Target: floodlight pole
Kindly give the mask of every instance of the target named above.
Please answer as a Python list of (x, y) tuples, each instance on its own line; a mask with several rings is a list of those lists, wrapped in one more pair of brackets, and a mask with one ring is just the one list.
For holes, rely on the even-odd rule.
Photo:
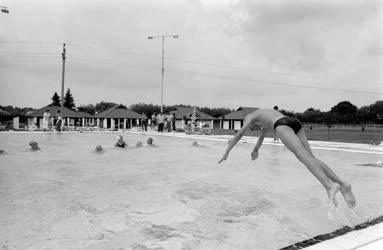
[(4, 13), (9, 14), (9, 11), (7, 7), (5, 6), (0, 6), (0, 11)]
[(161, 35), (157, 36), (149, 36), (148, 39), (161, 38), (162, 38), (162, 60), (161, 77), (161, 114), (163, 111), (163, 91), (164, 73), (164, 46), (165, 38), (169, 37), (170, 38), (179, 38), (179, 36), (177, 35)]
[(65, 49), (66, 44), (64, 42), (63, 44), (62, 61), (62, 78), (61, 95), (61, 115), (63, 115), (64, 96), (64, 89), (65, 73), (65, 68), (66, 52), (66, 47)]

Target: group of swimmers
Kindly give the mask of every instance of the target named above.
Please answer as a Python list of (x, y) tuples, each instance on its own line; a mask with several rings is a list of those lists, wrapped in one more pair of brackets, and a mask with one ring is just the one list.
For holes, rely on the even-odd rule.
[[(123, 148), (127, 147), (128, 145), (125, 141), (122, 135), (118, 135), (117, 137), (117, 141), (114, 146), (116, 147)], [(30, 150), (32, 151), (36, 151), (40, 150), (40, 147), (39, 147), (37, 142), (32, 140), (32, 141), (29, 142)], [(152, 147), (156, 147), (156, 146), (152, 137), (149, 137), (146, 142), (147, 145)], [(99, 153), (103, 153), (104, 151), (103, 147), (101, 145), (97, 145), (94, 150), (94, 152)], [(141, 141), (137, 141), (135, 145), (136, 149), (137, 148), (144, 146), (143, 142)], [(202, 147), (204, 146), (195, 141), (193, 141), (192, 146), (198, 147)], [(0, 153), (4, 153), (4, 150), (0, 150)]]

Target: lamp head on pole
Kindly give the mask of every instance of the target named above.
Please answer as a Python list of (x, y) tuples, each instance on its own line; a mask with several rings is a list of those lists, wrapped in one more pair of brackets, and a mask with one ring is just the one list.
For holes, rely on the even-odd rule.
[(5, 7), (1, 7), (1, 12), (8, 14), (9, 14), (9, 10)]

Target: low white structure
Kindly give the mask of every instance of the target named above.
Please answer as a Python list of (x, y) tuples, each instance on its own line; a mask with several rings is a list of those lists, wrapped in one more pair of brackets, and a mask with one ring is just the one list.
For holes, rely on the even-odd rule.
[[(184, 125), (187, 124), (191, 123), (191, 120), (193, 112), (193, 107), (176, 107), (176, 110), (170, 112), (170, 114), (175, 114), (176, 120), (176, 128), (184, 128)], [(213, 128), (214, 124), (214, 120), (216, 120), (217, 119), (207, 114), (196, 109), (196, 114), (197, 122), (201, 122), (209, 125), (210, 128)]]
[(222, 129), (229, 130), (238, 130), (242, 128), (244, 121), (245, 117), (249, 114), (253, 112), (259, 108), (251, 107), (239, 107), (237, 110), (225, 115), (218, 118), (220, 121), (220, 125), (218, 126)]
[(142, 115), (135, 112), (127, 108), (122, 105), (116, 105), (116, 106), (95, 115), (96, 119), (96, 127), (114, 130), (123, 129), (128, 129), (136, 126), (140, 126), (142, 118)]

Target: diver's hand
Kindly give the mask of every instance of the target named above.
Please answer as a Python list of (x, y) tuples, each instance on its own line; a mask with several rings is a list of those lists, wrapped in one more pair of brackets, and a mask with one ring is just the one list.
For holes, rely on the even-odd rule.
[(253, 150), (251, 154), (251, 158), (252, 160), (256, 160), (258, 157), (258, 150)]
[(218, 161), (218, 164), (222, 163), (223, 161), (227, 159), (228, 155), (228, 153), (225, 153), (222, 158)]

